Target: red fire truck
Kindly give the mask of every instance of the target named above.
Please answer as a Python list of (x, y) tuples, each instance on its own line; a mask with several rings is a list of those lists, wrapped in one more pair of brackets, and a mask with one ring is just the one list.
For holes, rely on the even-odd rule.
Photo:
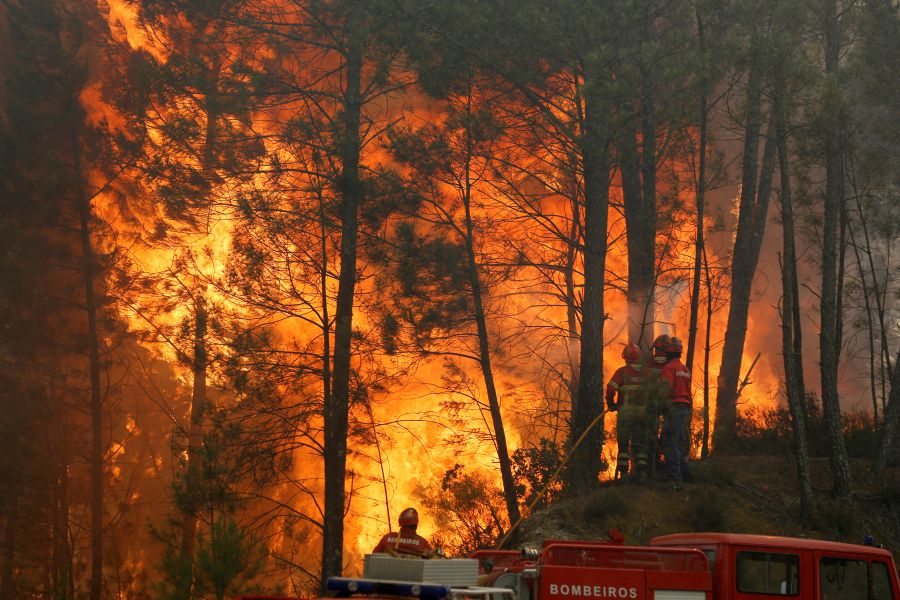
[(793, 538), (721, 533), (667, 535), (653, 538), (648, 546), (628, 546), (614, 542), (568, 541), (546, 541), (540, 551), (478, 551), (470, 557), (478, 560), (478, 585), (456, 586), (434, 582), (390, 581), (360, 578), (332, 578), (327, 588), (337, 597), (366, 595), (373, 599), (396, 598), (427, 600), (900, 600), (900, 583), (891, 554), (886, 550), (872, 546)]
[(897, 600), (900, 596), (900, 585), (892, 555), (887, 550), (870, 546), (806, 539), (750, 535), (716, 533), (712, 534), (678, 534), (656, 537), (649, 543), (654, 547), (689, 547), (699, 549), (707, 556), (713, 576), (713, 599), (753, 600), (786, 596), (806, 600)]

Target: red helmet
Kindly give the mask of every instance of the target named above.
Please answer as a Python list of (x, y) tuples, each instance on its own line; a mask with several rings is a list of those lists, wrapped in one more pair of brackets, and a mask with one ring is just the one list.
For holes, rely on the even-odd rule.
[(671, 342), (670, 336), (663, 334), (657, 337), (654, 341), (652, 346), (654, 351), (659, 350), (665, 352)]
[(677, 354), (681, 354), (683, 351), (683, 343), (681, 339), (676, 337), (671, 337), (668, 344), (666, 348), (666, 353)]
[(639, 348), (636, 344), (631, 343), (626, 345), (624, 349), (622, 354), (622, 358), (627, 362), (631, 363), (640, 361), (641, 357), (641, 352)]
[(668, 360), (667, 349), (670, 343), (670, 339), (668, 335), (662, 334), (655, 339), (652, 346), (652, 354), (653, 362), (660, 365), (665, 364)]
[(399, 525), (402, 527), (408, 527), (417, 526), (419, 520), (418, 515), (416, 509), (411, 507), (405, 509), (400, 513), (399, 518)]

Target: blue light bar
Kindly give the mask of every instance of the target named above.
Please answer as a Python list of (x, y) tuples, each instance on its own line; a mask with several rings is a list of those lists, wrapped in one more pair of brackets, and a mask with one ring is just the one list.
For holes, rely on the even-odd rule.
[(364, 579), (336, 577), (330, 577), (326, 583), (326, 590), (334, 592), (337, 597), (355, 594), (377, 594), (419, 598), (426, 600), (440, 600), (450, 596), (450, 586), (427, 583)]

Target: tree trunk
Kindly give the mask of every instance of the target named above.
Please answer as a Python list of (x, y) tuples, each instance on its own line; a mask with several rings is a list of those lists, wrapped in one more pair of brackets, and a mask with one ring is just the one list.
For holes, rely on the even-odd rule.
[(335, 318), (332, 394), (328, 404), (324, 406), (324, 470), (325, 486), (321, 586), (324, 594), (327, 577), (342, 575), (343, 520), (345, 505), (345, 489), (353, 310), (356, 280), (358, 231), (358, 216), (363, 193), (359, 172), (360, 151), (362, 46), (360, 16), (359, 11), (350, 11), (348, 18), (348, 47), (344, 58), (346, 87), (344, 92), (340, 154), (341, 173), (338, 185), (341, 198), (340, 212), (341, 227), (340, 266)]
[(707, 292), (706, 315), (706, 324), (704, 350), (703, 381), (703, 436), (701, 452), (701, 457), (705, 458), (709, 456), (710, 426), (710, 402), (709, 365), (711, 350), (711, 327), (713, 312), (712, 279), (710, 273), (707, 254), (704, 248), (703, 257), (704, 275)]
[(467, 131), (466, 139), (467, 145), (465, 181), (465, 188), (462, 193), (465, 212), (465, 241), (469, 284), (472, 294), (474, 314), (477, 328), (479, 348), (479, 362), (483, 377), (487, 394), (500, 470), (504, 497), (511, 526), (517, 522), (520, 516), (516, 491), (516, 485), (513, 477), (500, 405), (492, 370), (488, 334), (481, 285), (474, 247), (474, 230), (471, 212), (471, 195), (470, 158), (473, 154), (472, 140)]
[(5, 524), (4, 529), (4, 543), (2, 549), (2, 569), (0, 569), (0, 595), (4, 599), (12, 599), (17, 597), (14, 576), (15, 571), (14, 566), (17, 546), (17, 536), (19, 521), (19, 487), (13, 483), (6, 491), (7, 506), (4, 507)]
[[(774, 168), (776, 143), (770, 136), (766, 143), (757, 183), (757, 158), (761, 121), (760, 99), (761, 93), (761, 80), (758, 64), (751, 67), (748, 83), (747, 121), (742, 172), (742, 186), (738, 222), (732, 258), (730, 292), (731, 296), (718, 385), (714, 440), (717, 451), (728, 452), (734, 444), (736, 433), (738, 383), (745, 341), (751, 290), (766, 224), (768, 204)], [(768, 131), (773, 131), (770, 124)]]
[(90, 467), (91, 493), (91, 557), (90, 600), (100, 600), (102, 595), (103, 547), (103, 470), (104, 456), (102, 444), (102, 403), (100, 385), (99, 340), (97, 329), (97, 302), (95, 294), (95, 261), (90, 232), (91, 201), (84, 188), (84, 174), (81, 162), (81, 152), (77, 135), (73, 130), (70, 140), (74, 165), (74, 175), (76, 182), (76, 199), (80, 225), (80, 233), (82, 248), (82, 271), (85, 293), (85, 307), (87, 318), (87, 347), (89, 358), (90, 388), (91, 399), (90, 408), (92, 432)]
[[(622, 182), (628, 258), (628, 275), (626, 295), (628, 306), (628, 341), (646, 347), (652, 342), (653, 330), (653, 293), (655, 282), (655, 246), (656, 222), (655, 189), (648, 199), (646, 181), (642, 181), (642, 175), (646, 168), (643, 164), (636, 138), (637, 132), (633, 122), (628, 122), (623, 127), (623, 132), (619, 137), (618, 151)], [(642, 160), (647, 160), (646, 149)], [(655, 155), (653, 159), (655, 170)]]
[[(693, 268), (687, 348), (685, 365), (689, 372), (693, 372), (693, 365), (699, 316), (699, 300), (701, 284), (701, 264), (705, 249), (704, 212), (705, 208), (706, 160), (708, 133), (708, 116), (709, 112), (708, 103), (709, 94), (705, 83), (700, 96), (698, 168), (695, 196), (696, 200), (696, 216), (697, 222), (695, 252)], [(701, 57), (705, 57), (706, 51), (703, 20), (699, 10), (696, 13), (699, 49)]]
[(54, 597), (63, 600), (69, 600), (74, 595), (73, 582), (72, 555), (69, 537), (69, 501), (67, 437), (60, 431), (59, 438), (61, 450), (54, 483), (54, 490), (55, 500), (53, 509), (54, 515), (52, 536), (53, 540), (52, 554), (53, 552), (52, 587)]
[[(610, 177), (608, 106), (604, 105), (597, 91), (585, 85), (585, 124), (580, 143), (584, 163), (585, 203), (584, 254), (584, 294), (582, 306), (582, 322), (579, 377), (577, 394), (573, 403), (569, 441), (570, 447), (582, 436), (593, 421), (602, 414), (604, 299), (604, 286)], [(603, 439), (603, 427), (593, 427), (571, 459), (566, 484), (568, 489), (577, 492), (592, 488), (596, 484), (600, 470)]]
[(842, 188), (840, 102), (837, 89), (829, 89), (837, 85), (836, 81), (839, 56), (839, 37), (836, 0), (826, 0), (826, 88), (823, 108), (826, 112), (825, 153), (826, 180), (823, 225), (820, 348), (821, 381), (823, 413), (829, 444), (829, 458), (833, 475), (834, 494), (839, 497), (848, 497), (852, 491), (850, 468), (841, 423), (841, 416), (837, 386), (837, 374), (839, 354), (837, 326), (840, 320), (838, 312), (837, 284), (837, 231), (842, 202)]
[[(566, 252), (566, 268), (565, 273), (566, 295), (567, 328), (566, 335), (566, 356), (570, 370), (570, 378), (567, 384), (568, 399), (573, 407), (576, 403), (578, 384), (580, 373), (580, 358), (578, 354), (580, 348), (579, 311), (575, 274), (579, 255), (577, 240), (583, 235), (583, 230), (577, 190), (574, 190), (571, 198), (572, 220), (569, 232), (569, 242)], [(556, 411), (555, 418), (557, 423), (565, 418)]]
[(889, 399), (884, 413), (883, 426), (872, 470), (871, 479), (876, 482), (884, 482), (884, 472), (891, 453), (894, 449), (897, 427), (900, 420), (900, 352), (897, 353), (891, 377), (891, 387)]
[(865, 239), (867, 260), (872, 277), (873, 285), (872, 294), (874, 298), (880, 331), (881, 353), (879, 358), (880, 370), (880, 381), (883, 412), (888, 396), (886, 380), (890, 378), (892, 371), (888, 341), (887, 330), (885, 322), (885, 296), (889, 286), (885, 285), (879, 290), (874, 259), (868, 225), (861, 202), (861, 194), (856, 194), (855, 199), (863, 234)]
[(188, 566), (186, 572), (188, 579), (180, 583), (185, 586), (177, 591), (181, 598), (193, 598), (194, 578), (194, 552), (196, 543), (198, 516), (197, 496), (200, 487), (201, 453), (203, 438), (203, 419), (207, 406), (207, 359), (206, 338), (208, 317), (204, 297), (199, 293), (195, 300), (194, 312), (195, 316), (192, 399), (188, 437), (188, 447), (185, 477), (185, 494), (190, 504), (183, 517), (181, 525), (181, 556)]
[(812, 492), (808, 456), (805, 402), (803, 386), (796, 369), (797, 361), (793, 353), (795, 348), (794, 337), (800, 333), (794, 329), (794, 304), (798, 301), (793, 292), (796, 288), (797, 260), (794, 241), (794, 227), (791, 184), (783, 102), (780, 95), (784, 93), (783, 83), (778, 81), (781, 89), (777, 89), (774, 107), (780, 171), (783, 243), (782, 284), (783, 295), (782, 318), (782, 348), (786, 390), (789, 409), (791, 413), (801, 506), (801, 519), (806, 529), (811, 525)]
[[(648, 61), (642, 56), (641, 67), (641, 111), (641, 171), (642, 183), (641, 208), (640, 257), (637, 271), (639, 275), (637, 294), (644, 297), (640, 334), (637, 343), (649, 346), (653, 341), (656, 304), (655, 295), (657, 273), (656, 260), (657, 210), (656, 186), (657, 182), (657, 156), (655, 86), (656, 81), (653, 60)], [(648, 44), (656, 32), (649, 13), (644, 20), (644, 38)], [(629, 269), (629, 286), (632, 280)]]
[[(177, 591), (180, 597), (187, 600), (194, 597), (194, 559), (198, 522), (198, 512), (194, 497), (199, 492), (200, 466), (198, 462), (203, 441), (203, 419), (207, 406), (207, 360), (206, 337), (208, 316), (204, 297), (199, 293), (195, 299), (194, 355), (192, 361), (193, 383), (190, 419), (188, 434), (188, 451), (185, 482), (190, 509), (184, 514), (181, 526), (181, 555), (187, 566), (187, 580), (180, 582), (186, 587)], [(204, 179), (209, 182), (215, 181), (216, 152), (220, 109), (218, 88), (221, 66), (216, 56), (207, 73), (204, 105), (206, 120), (203, 145), (202, 164)]]
[[(853, 227), (849, 227), (850, 241), (853, 248), (863, 296), (866, 315), (866, 328), (869, 351), (869, 379), (870, 391), (873, 408), (873, 429), (877, 431), (879, 427), (878, 387), (876, 379), (875, 360), (876, 356), (874, 320), (872, 314), (872, 306), (871, 297), (872, 291), (869, 287), (863, 264), (859, 246), (855, 238)], [(879, 363), (881, 360), (880, 349), (879, 352)], [(871, 252), (870, 247), (866, 250)], [(877, 280), (875, 289), (877, 290)]]
[(476, 324), (478, 333), (480, 365), (484, 380), (490, 409), (505, 501), (511, 526), (519, 520), (519, 513), (515, 482), (513, 477), (506, 439), (505, 430), (492, 371), (487, 328), (481, 288), (474, 253), (472, 222), (468, 198), (465, 203), (466, 221), (466, 245), (470, 285), (472, 290)]
[[(635, 66), (640, 72), (640, 81), (635, 103), (626, 98), (620, 101), (618, 112), (624, 115), (635, 114), (623, 123), (618, 142), (618, 151), (622, 182), (627, 244), (628, 272), (626, 295), (628, 306), (628, 341), (647, 348), (654, 336), (655, 308), (657, 211), (656, 189), (657, 169), (656, 114), (653, 64), (644, 59), (645, 47), (637, 49), (639, 63)], [(648, 39), (655, 32), (652, 20), (645, 19), (642, 23), (643, 32)], [(639, 131), (640, 148), (637, 141)]]

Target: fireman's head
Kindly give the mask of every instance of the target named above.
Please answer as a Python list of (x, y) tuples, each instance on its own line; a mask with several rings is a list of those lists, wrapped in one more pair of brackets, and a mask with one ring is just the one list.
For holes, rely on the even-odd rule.
[(636, 344), (631, 343), (626, 345), (622, 354), (623, 359), (634, 369), (638, 370), (642, 367), (641, 358), (641, 352), (639, 348)]
[(401, 528), (410, 528), (416, 530), (419, 520), (417, 509), (410, 507), (402, 511), (399, 516), (399, 524)]
[(655, 339), (652, 346), (652, 353), (653, 361), (658, 364), (665, 364), (669, 359), (667, 353), (670, 342), (670, 338), (667, 334), (662, 334)]
[(682, 354), (683, 350), (683, 343), (681, 339), (676, 337), (672, 337), (669, 339), (669, 343), (666, 349), (666, 353), (669, 359), (676, 358), (680, 358)]

